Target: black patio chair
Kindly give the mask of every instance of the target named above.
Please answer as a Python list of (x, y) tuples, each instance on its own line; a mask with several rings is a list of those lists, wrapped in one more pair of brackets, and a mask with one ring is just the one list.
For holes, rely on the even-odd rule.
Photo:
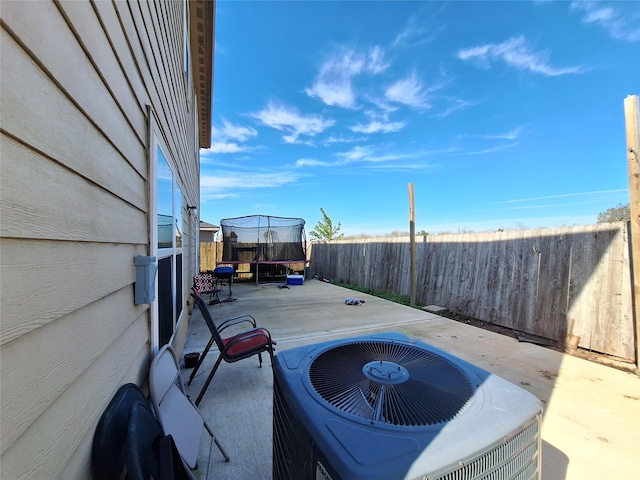
[(187, 480), (195, 478), (185, 468), (171, 435), (165, 435), (147, 402), (137, 401), (131, 407), (129, 415), (126, 449), (127, 480)]
[[(194, 404), (199, 405), (214, 375), (222, 361), (232, 363), (257, 355), (259, 359), (259, 366), (262, 367), (262, 352), (266, 352), (270, 355), (273, 366), (274, 346), (277, 342), (272, 341), (270, 333), (266, 328), (257, 327), (255, 319), (251, 315), (245, 314), (230, 318), (216, 326), (204, 300), (196, 288), (192, 288), (192, 295), (211, 333), (211, 337), (188, 380), (187, 384), (189, 386), (214, 342), (220, 351), (219, 355)], [(243, 323), (250, 323), (251, 329), (223, 338), (221, 333), (228, 328)]]
[(145, 402), (146, 398), (137, 385), (130, 383), (121, 386), (114, 395), (99, 420), (94, 435), (92, 449), (92, 462), (95, 477), (99, 480), (107, 480), (120, 477), (125, 470), (126, 458), (124, 451), (128, 431), (129, 413), (133, 404), (139, 401)]
[(99, 480), (110, 480), (116, 478), (122, 478), (128, 480), (148, 480), (152, 478), (159, 480), (193, 480), (194, 476), (183, 463), (172, 437), (165, 434), (145, 396), (137, 385), (130, 383), (120, 387), (101, 416), (95, 431), (92, 448), (92, 462), (95, 478)]

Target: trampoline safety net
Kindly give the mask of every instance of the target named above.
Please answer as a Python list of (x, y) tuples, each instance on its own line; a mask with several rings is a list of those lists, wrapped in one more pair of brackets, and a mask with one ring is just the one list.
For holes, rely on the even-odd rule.
[(255, 262), (280, 262), (285, 263), (304, 262), (306, 258), (306, 241), (304, 227), (305, 221), (300, 218), (289, 218), (259, 215), (251, 215), (242, 217), (222, 219), (220, 223), (223, 237), (223, 255), (222, 262), (246, 263)]

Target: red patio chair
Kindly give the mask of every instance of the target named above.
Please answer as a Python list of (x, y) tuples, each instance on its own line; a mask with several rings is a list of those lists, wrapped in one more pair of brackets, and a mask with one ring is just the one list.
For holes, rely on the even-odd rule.
[[(192, 287), (195, 303), (200, 310), (212, 335), (191, 374), (187, 385), (190, 385), (196, 373), (213, 344), (216, 343), (220, 353), (194, 404), (198, 406), (215, 373), (223, 360), (228, 363), (234, 362), (257, 355), (259, 359), (259, 366), (262, 367), (262, 352), (266, 352), (270, 355), (273, 366), (274, 346), (277, 342), (272, 341), (270, 333), (267, 329), (256, 326), (255, 319), (250, 315), (246, 314), (228, 319), (217, 326), (213, 320), (205, 302), (197, 289)], [(252, 328), (225, 338), (221, 337), (222, 332), (229, 327), (240, 324), (245, 322), (249, 323)]]

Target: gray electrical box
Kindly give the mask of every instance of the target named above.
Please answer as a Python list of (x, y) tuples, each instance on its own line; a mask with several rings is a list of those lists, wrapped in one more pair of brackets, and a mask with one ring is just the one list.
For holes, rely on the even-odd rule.
[(155, 279), (157, 271), (156, 256), (134, 256), (134, 263), (136, 271), (136, 278), (134, 286), (134, 304), (147, 304), (152, 303), (155, 299)]

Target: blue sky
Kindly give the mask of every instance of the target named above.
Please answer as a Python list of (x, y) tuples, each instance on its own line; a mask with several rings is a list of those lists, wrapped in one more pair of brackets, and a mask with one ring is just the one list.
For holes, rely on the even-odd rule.
[(321, 219), (321, 207), (346, 235), (409, 232), (408, 183), (414, 183), (416, 231), (425, 230), (429, 233), (553, 227), (596, 223), (597, 213), (629, 201), (624, 110), (624, 97), (640, 94), (640, 10), (638, 2), (502, 1), (394, 2), (380, 1), (217, 1), (212, 147), (201, 151), (201, 220), (218, 225), (222, 218), (259, 214), (304, 218), (308, 234)]

